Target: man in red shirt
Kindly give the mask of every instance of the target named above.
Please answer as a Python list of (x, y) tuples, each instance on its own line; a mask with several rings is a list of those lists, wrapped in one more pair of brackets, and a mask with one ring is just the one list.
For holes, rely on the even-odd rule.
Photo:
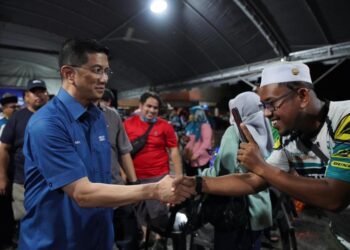
[[(165, 175), (169, 173), (169, 154), (174, 166), (175, 175), (182, 175), (182, 168), (181, 157), (178, 148), (176, 135), (174, 130), (169, 122), (159, 117), (158, 118), (159, 108), (161, 105), (161, 100), (158, 94), (151, 92), (147, 92), (141, 95), (139, 109), (140, 109), (140, 113), (125, 120), (124, 125), (128, 136), (131, 142), (145, 133), (150, 125), (154, 124), (148, 135), (146, 145), (134, 156), (133, 161), (137, 177), (141, 183), (149, 183), (158, 181)], [(149, 221), (157, 217), (167, 215), (168, 211), (167, 207), (158, 201), (153, 200), (149, 200), (139, 204), (137, 209), (138, 217), (142, 226), (146, 226)]]

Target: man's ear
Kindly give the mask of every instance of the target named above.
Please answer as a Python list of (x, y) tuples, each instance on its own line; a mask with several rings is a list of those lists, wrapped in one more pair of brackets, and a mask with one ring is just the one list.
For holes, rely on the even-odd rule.
[(310, 101), (310, 89), (306, 88), (300, 88), (296, 91), (298, 91), (298, 96), (301, 102), (301, 108), (303, 108), (307, 107)]
[(60, 72), (62, 76), (62, 78), (68, 80), (70, 82), (74, 82), (74, 79), (76, 71), (72, 67), (64, 65), (64, 66), (61, 67)]

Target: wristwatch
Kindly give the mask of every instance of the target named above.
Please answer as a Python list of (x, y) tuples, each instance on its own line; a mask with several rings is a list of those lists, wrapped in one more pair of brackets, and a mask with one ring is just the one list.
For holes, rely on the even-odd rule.
[(136, 185), (141, 184), (140, 180), (137, 179), (136, 181), (127, 181), (127, 185)]
[(195, 190), (197, 193), (198, 194), (202, 194), (202, 186), (203, 178), (200, 176), (195, 176)]

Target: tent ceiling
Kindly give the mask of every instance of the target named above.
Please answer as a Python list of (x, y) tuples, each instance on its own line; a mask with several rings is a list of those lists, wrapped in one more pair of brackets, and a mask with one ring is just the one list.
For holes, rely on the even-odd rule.
[(108, 87), (116, 89), (122, 94), (137, 95), (139, 91), (151, 88), (161, 90), (176, 88), (183, 88), (203, 84), (218, 84), (258, 74), (261, 69), (262, 63), (283, 58), (290, 60), (300, 59), (306, 61), (322, 60), (348, 56), (350, 52), (350, 28), (345, 24), (350, 23), (350, 1), (346, 0), (281, 0), (168, 0), (168, 12), (158, 16), (149, 11), (149, 0), (9, 0), (1, 0), (0, 5), (0, 85), (23, 86), (29, 77), (45, 78), (49, 85), (49, 90), (56, 92), (61, 79), (58, 74), (57, 55), (61, 42), (68, 37), (89, 37), (102, 41), (111, 49), (112, 55), (111, 66), (115, 73), (110, 82)]

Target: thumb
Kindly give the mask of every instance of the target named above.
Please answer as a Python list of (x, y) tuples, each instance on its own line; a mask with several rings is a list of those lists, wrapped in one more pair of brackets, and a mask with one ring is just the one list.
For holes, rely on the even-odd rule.
[(251, 141), (252, 143), (256, 143), (250, 132), (244, 123), (242, 123), (241, 122), (240, 127), (242, 130), (249, 144)]

